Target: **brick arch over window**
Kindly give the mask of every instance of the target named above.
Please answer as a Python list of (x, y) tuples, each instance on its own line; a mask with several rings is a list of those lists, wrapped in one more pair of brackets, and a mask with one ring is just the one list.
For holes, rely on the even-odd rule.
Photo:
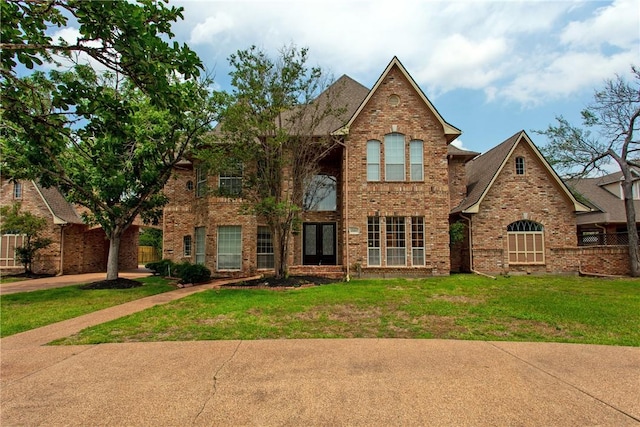
[(509, 264), (545, 264), (544, 249), (544, 228), (542, 224), (529, 220), (520, 220), (512, 223), (507, 226), (508, 255)]

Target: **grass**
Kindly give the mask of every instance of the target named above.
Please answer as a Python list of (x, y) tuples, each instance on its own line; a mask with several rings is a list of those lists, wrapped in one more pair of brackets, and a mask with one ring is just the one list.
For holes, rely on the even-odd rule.
[(3, 295), (0, 299), (1, 316), (0, 321), (0, 336), (3, 337), (68, 319), (133, 300), (175, 289), (167, 280), (157, 277), (149, 277), (137, 280), (144, 282), (144, 286), (128, 289), (92, 290), (81, 290), (78, 285), (46, 290)]
[(89, 344), (109, 342), (148, 341), (304, 338), (431, 338), (477, 340), (542, 341), (640, 346), (640, 281), (631, 279), (600, 279), (573, 277), (516, 277), (492, 279), (468, 275), (456, 275), (448, 277), (413, 280), (357, 280), (347, 283), (280, 291), (265, 289), (224, 289), (202, 292), (179, 300), (81, 331), (78, 335), (61, 340), (57, 344)]

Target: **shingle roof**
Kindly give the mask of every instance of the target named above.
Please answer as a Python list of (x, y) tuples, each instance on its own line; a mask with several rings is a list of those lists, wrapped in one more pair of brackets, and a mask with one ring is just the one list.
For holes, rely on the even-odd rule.
[(457, 157), (462, 157), (466, 158), (470, 160), (476, 157), (481, 154), (478, 152), (470, 151), (461, 149), (451, 144), (447, 146), (447, 152), (448, 156)]
[(452, 210), (452, 213), (468, 212), (472, 213), (477, 212), (478, 206), (494, 180), (507, 160), (514, 147), (521, 141), (528, 144), (559, 185), (571, 200), (576, 211), (588, 211), (590, 208), (578, 202), (567, 187), (547, 162), (523, 129), (487, 152), (477, 157), (466, 164), (467, 184), (467, 196), (457, 207)]
[[(624, 204), (624, 200), (606, 190), (603, 186), (619, 180), (620, 172), (618, 172), (601, 177), (595, 178), (584, 178), (574, 179), (567, 181), (567, 185), (575, 192), (586, 199), (596, 210), (595, 212), (585, 213), (578, 215), (577, 219), (578, 225), (601, 223), (601, 224), (612, 223), (626, 223), (626, 212)], [(640, 201), (635, 200), (634, 204), (637, 212), (640, 212)]]
[(314, 132), (318, 135), (322, 135), (331, 133), (339, 129), (350, 120), (369, 93), (369, 89), (353, 79), (346, 75), (343, 75), (326, 89), (314, 102), (319, 104), (320, 112), (329, 101), (336, 108), (345, 109), (337, 116), (331, 116), (320, 122)]
[(487, 152), (477, 157), (466, 164), (467, 184), (467, 197), (463, 199), (459, 206), (453, 209), (452, 213), (461, 212), (478, 203), (492, 180), (505, 160), (511, 150), (521, 136), (522, 132), (519, 132)]
[(52, 187), (46, 188), (33, 181), (34, 185), (43, 198), (54, 218), (54, 223), (62, 224), (66, 223), (77, 224), (83, 224), (83, 222), (72, 205), (67, 202), (57, 188)]

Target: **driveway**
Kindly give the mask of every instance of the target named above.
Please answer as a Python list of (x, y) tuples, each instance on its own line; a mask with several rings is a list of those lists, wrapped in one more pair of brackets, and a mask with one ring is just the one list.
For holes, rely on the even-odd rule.
[(504, 425), (519, 426), (640, 426), (640, 348), (573, 344), (389, 339), (214, 341), (106, 344), (82, 346), (47, 346), (51, 340), (73, 334), (83, 328), (221, 285), (217, 283), (172, 291), (1, 339), (0, 344), (0, 425), (5, 426), (131, 426), (213, 426), (246, 425), (277, 426), (397, 426), (401, 425), (470, 426)]

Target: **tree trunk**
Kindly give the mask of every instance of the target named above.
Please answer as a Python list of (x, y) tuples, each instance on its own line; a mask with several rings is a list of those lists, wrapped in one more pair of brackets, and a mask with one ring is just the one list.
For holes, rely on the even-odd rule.
[(118, 274), (119, 252), (122, 232), (116, 229), (110, 233), (109, 239), (110, 243), (107, 264), (107, 275), (106, 280), (115, 280), (118, 278)]
[(633, 277), (640, 277), (640, 251), (638, 233), (636, 223), (636, 215), (633, 197), (633, 183), (630, 169), (627, 164), (623, 169), (624, 180), (622, 184), (626, 214), (629, 252), (630, 272)]
[(282, 231), (280, 227), (277, 227), (276, 236), (277, 234), (277, 241), (273, 243), (277, 244), (277, 252), (275, 270), (276, 278), (280, 279), (288, 277), (288, 264), (287, 260), (288, 252), (288, 242), (287, 233)]

